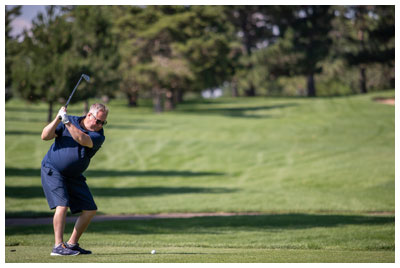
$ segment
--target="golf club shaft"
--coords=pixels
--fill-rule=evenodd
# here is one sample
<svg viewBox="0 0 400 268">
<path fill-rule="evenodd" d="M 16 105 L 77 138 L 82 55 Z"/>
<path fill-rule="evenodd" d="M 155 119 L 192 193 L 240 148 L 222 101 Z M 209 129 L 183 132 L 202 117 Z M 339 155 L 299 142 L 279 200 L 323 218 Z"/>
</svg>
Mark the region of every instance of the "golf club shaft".
<svg viewBox="0 0 400 268">
<path fill-rule="evenodd" d="M 69 97 L 69 98 L 66 103 L 65 107 L 66 109 L 74 93 L 79 85 L 81 81 L 83 76 L 81 76 L 79 80 L 74 89 Z"/>
<path fill-rule="evenodd" d="M 82 74 L 79 80 L 68 99 L 64 107 L 67 108 L 68 105 L 73 95 L 80 83 L 82 79 L 83 75 Z M 61 116 L 59 116 L 60 121 L 61 120 Z"/>
</svg>

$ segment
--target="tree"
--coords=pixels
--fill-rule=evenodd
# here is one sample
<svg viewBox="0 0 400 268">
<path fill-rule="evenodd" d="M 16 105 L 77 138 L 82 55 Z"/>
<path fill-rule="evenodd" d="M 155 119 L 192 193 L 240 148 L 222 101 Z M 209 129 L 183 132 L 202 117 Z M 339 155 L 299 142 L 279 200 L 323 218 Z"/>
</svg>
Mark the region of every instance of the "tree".
<svg viewBox="0 0 400 268">
<path fill-rule="evenodd" d="M 340 52 L 347 61 L 349 65 L 358 67 L 360 72 L 360 93 L 368 93 L 367 82 L 367 68 L 373 64 L 377 63 L 389 66 L 394 69 L 395 43 L 394 45 L 395 35 L 395 21 L 394 6 L 349 6 L 339 14 L 342 21 L 341 27 L 346 27 L 347 31 L 343 31 L 343 36 L 346 42 L 346 47 Z M 394 77 L 391 84 L 394 86 Z"/>
<path fill-rule="evenodd" d="M 295 50 L 300 51 L 303 53 L 302 57 L 298 63 L 300 68 L 300 73 L 307 76 L 307 94 L 310 98 L 316 96 L 316 92 L 314 79 L 314 75 L 321 72 L 323 70 L 317 64 L 324 59 L 328 55 L 332 42 L 327 34 L 332 29 L 331 22 L 333 15 L 332 11 L 329 6 L 307 6 L 297 11 L 298 19 L 294 22 L 293 27 L 295 35 L 294 36 L 294 42 Z"/>
<path fill-rule="evenodd" d="M 178 47 L 190 64 L 190 68 L 195 76 L 195 80 L 192 89 L 199 91 L 208 88 L 212 89 L 222 85 L 226 81 L 230 79 L 234 72 L 234 63 L 233 59 L 236 57 L 237 45 L 233 26 L 229 21 L 229 19 L 223 11 L 223 7 L 219 6 L 192 6 L 181 22 L 180 27 L 186 35 L 186 42 L 179 42 Z"/>
<path fill-rule="evenodd" d="M 24 31 L 24 38 L 19 47 L 19 51 L 14 60 L 12 66 L 12 85 L 14 90 L 23 98 L 29 101 L 35 101 L 40 100 L 45 101 L 49 104 L 48 117 L 49 123 L 53 118 L 53 104 L 61 98 L 68 96 L 71 90 L 66 89 L 67 82 L 65 74 L 69 59 L 67 53 L 71 45 L 71 37 L 70 26 L 63 16 L 56 14 L 56 6 L 47 6 L 45 14 L 40 13 L 32 22 L 32 28 L 30 32 Z"/>
<path fill-rule="evenodd" d="M 242 47 L 238 57 L 235 63 L 235 68 L 236 74 L 234 77 L 232 85 L 234 91 L 233 95 L 238 96 L 238 91 L 237 87 L 242 85 L 246 96 L 256 96 L 256 87 L 252 79 L 249 78 L 253 72 L 254 64 L 252 55 L 255 50 L 259 49 L 259 46 L 265 46 L 275 41 L 275 36 L 273 33 L 274 24 L 273 15 L 278 7 L 270 6 L 253 6 L 228 6 L 224 9 L 230 21 L 235 28 L 236 35 L 240 41 Z"/>
<path fill-rule="evenodd" d="M 83 72 L 91 77 L 90 83 L 82 84 L 82 90 L 78 90 L 74 100 L 85 100 L 85 112 L 88 112 L 88 98 L 97 96 L 98 97 L 105 96 L 110 97 L 114 96 L 116 87 L 120 77 L 117 71 L 119 59 L 117 51 L 117 43 L 112 32 L 112 26 L 111 7 L 107 6 L 73 6 L 64 8 L 69 21 L 71 21 L 71 29 L 73 33 L 71 48 L 69 52 L 70 58 L 67 75 L 69 83 L 68 87 L 72 88 Z"/>
<path fill-rule="evenodd" d="M 183 93 L 190 90 L 195 91 L 216 87 L 222 84 L 232 72 L 232 67 L 229 59 L 231 51 L 229 36 L 226 35 L 229 26 L 225 16 L 221 15 L 221 7 L 193 6 L 149 6 L 147 7 L 130 7 L 125 15 L 121 9 L 118 9 L 119 14 L 123 14 L 117 21 L 115 25 L 118 29 L 118 38 L 120 42 L 120 52 L 121 56 L 120 71 L 123 76 L 121 85 L 128 96 L 136 95 L 139 88 L 141 92 L 151 94 L 155 111 L 160 112 L 165 108 L 172 109 L 182 97 Z"/>
<path fill-rule="evenodd" d="M 147 13 L 153 14 L 157 14 L 157 17 L 153 16 L 152 21 L 144 26 L 142 30 L 137 33 L 136 45 L 139 50 L 134 54 L 143 53 L 138 59 L 140 63 L 137 69 L 142 77 L 142 82 L 141 87 L 146 88 L 152 94 L 154 110 L 159 113 L 165 109 L 173 109 L 176 105 L 179 98 L 177 96 L 190 84 L 193 79 L 193 74 L 188 61 L 183 54 L 178 48 L 178 43 L 187 41 L 187 36 L 181 27 L 185 22 L 188 8 L 180 6 L 168 6 L 156 7 L 146 7 L 144 15 L 148 17 Z"/>
<path fill-rule="evenodd" d="M 172 40 L 170 33 L 168 30 L 169 23 L 159 23 L 165 15 L 163 11 L 167 7 L 159 7 L 155 6 L 145 7 L 133 7 L 126 8 L 116 7 L 114 16 L 116 16 L 115 30 L 119 41 L 119 52 L 121 56 L 121 60 L 119 66 L 119 71 L 123 77 L 120 83 L 120 89 L 127 95 L 129 106 L 136 106 L 139 90 L 144 94 L 148 93 L 153 97 L 154 108 L 156 112 L 161 112 L 163 108 L 162 105 L 163 78 L 166 78 L 159 72 L 164 68 L 169 68 L 169 63 L 173 53 L 170 44 Z M 162 69 L 157 63 L 162 64 Z"/>
<path fill-rule="evenodd" d="M 12 96 L 11 86 L 12 84 L 12 78 L 11 67 L 13 63 L 13 58 L 18 51 L 18 45 L 19 45 L 17 40 L 18 36 L 14 39 L 11 35 L 12 27 L 11 29 L 11 24 L 14 19 L 21 14 L 21 6 L 17 6 L 11 9 L 6 8 L 5 17 L 5 101 L 8 101 Z"/>
<path fill-rule="evenodd" d="M 292 18 L 284 20 L 283 27 L 280 28 L 283 38 L 279 40 L 271 51 L 276 52 L 270 54 L 271 58 L 267 59 L 272 73 L 276 75 L 303 75 L 307 77 L 307 94 L 310 98 L 316 96 L 316 91 L 314 79 L 315 74 L 321 73 L 322 69 L 318 64 L 328 56 L 332 42 L 328 34 L 332 28 L 331 22 L 333 18 L 333 10 L 328 6 L 294 6 L 292 9 Z"/>
<path fill-rule="evenodd" d="M 140 52 L 135 50 L 134 41 L 136 37 L 136 32 L 143 28 L 148 22 L 148 20 L 152 20 L 152 14 L 144 14 L 144 8 L 136 6 L 112 6 L 112 13 L 113 27 L 112 31 L 115 33 L 120 61 L 118 67 L 118 72 L 120 76 L 119 88 L 126 96 L 128 100 L 128 105 L 135 108 L 138 104 L 139 91 L 140 87 L 139 81 L 140 77 L 138 73 L 135 69 L 138 58 L 133 56 Z"/>
</svg>

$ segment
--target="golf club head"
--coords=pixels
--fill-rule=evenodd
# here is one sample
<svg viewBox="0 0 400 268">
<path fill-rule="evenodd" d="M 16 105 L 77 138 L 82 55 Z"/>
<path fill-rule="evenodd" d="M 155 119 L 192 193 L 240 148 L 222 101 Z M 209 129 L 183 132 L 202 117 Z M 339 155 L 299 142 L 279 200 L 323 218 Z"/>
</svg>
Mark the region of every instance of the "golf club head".
<svg viewBox="0 0 400 268">
<path fill-rule="evenodd" d="M 84 74 L 82 74 L 82 77 L 88 82 L 89 82 L 90 78 L 88 75 Z"/>
</svg>

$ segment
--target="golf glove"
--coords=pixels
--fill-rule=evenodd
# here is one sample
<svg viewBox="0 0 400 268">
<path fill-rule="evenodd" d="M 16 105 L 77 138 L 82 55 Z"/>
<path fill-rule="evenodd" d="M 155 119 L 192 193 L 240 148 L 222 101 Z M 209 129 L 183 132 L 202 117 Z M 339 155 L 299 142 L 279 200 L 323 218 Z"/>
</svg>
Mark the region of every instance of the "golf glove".
<svg viewBox="0 0 400 268">
<path fill-rule="evenodd" d="M 59 111 L 57 116 L 60 118 L 61 118 L 62 123 L 65 124 L 69 123 L 68 117 L 64 107 L 62 107 Z"/>
<path fill-rule="evenodd" d="M 69 120 L 67 114 L 66 113 L 62 115 L 62 123 L 65 124 L 69 123 Z"/>
<path fill-rule="evenodd" d="M 57 117 L 60 118 L 62 117 L 63 116 L 61 115 L 66 113 L 65 107 L 61 107 L 59 111 L 58 112 Z"/>
</svg>

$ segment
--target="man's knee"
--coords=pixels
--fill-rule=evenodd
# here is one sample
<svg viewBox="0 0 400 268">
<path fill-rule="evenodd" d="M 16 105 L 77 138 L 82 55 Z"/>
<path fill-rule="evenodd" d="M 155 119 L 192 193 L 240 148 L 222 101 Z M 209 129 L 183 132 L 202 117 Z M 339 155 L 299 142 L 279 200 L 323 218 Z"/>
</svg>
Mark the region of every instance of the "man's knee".
<svg viewBox="0 0 400 268">
<path fill-rule="evenodd" d="M 66 206 L 57 206 L 56 208 L 56 212 L 67 212 L 68 211 L 68 207 Z"/>
<path fill-rule="evenodd" d="M 95 216 L 95 215 L 97 212 L 97 210 L 84 210 L 83 213 L 84 213 L 91 216 Z"/>
</svg>

